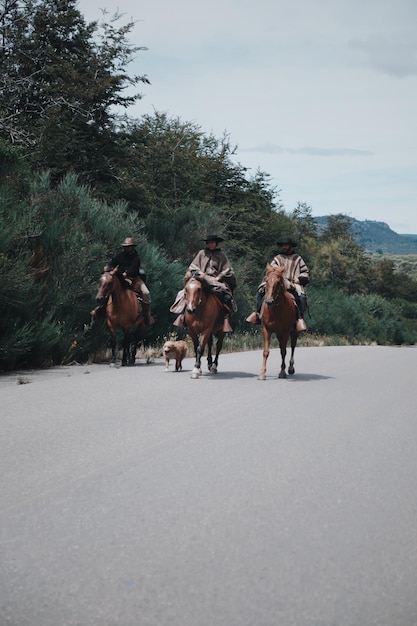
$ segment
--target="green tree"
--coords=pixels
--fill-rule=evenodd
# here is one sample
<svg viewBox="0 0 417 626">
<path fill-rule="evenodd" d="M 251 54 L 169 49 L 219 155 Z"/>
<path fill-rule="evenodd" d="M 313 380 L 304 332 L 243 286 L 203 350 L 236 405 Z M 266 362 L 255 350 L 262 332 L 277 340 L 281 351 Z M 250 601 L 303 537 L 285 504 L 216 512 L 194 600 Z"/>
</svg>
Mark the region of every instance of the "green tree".
<svg viewBox="0 0 417 626">
<path fill-rule="evenodd" d="M 324 241 L 333 241 L 337 239 L 352 239 L 352 231 L 351 233 L 352 222 L 351 218 L 344 214 L 338 213 L 340 214 L 335 214 L 329 215 L 327 219 L 327 223 L 321 235 L 321 239 Z"/>
<path fill-rule="evenodd" d="M 372 292 L 376 293 L 387 299 L 401 298 L 409 302 L 417 302 L 417 281 L 408 273 L 402 270 L 398 270 L 395 265 L 393 259 L 384 257 L 372 263 L 371 267 L 372 275 L 371 288 Z"/>
<path fill-rule="evenodd" d="M 361 293 L 365 293 L 369 292 L 370 269 L 370 263 L 369 259 L 365 254 L 362 248 L 356 244 L 352 239 L 346 237 L 333 240 L 326 240 L 323 242 L 318 242 L 313 255 L 310 267 L 313 279 L 315 285 L 325 286 L 330 285 L 335 287 L 348 294 Z"/>
<path fill-rule="evenodd" d="M 169 262 L 160 247 L 147 242 L 142 223 L 121 203 L 109 205 L 94 198 L 87 187 L 78 184 L 75 174 L 68 175 L 57 185 L 52 185 L 48 174 L 41 174 L 32 184 L 27 195 L 12 194 L 6 186 L 0 186 L 0 311 L 2 322 L 0 330 L 0 367 L 6 368 L 21 365 L 43 365 L 62 362 L 71 358 L 85 358 L 99 346 L 104 347 L 108 336 L 99 329 L 87 330 L 90 319 L 89 311 L 94 305 L 98 278 L 105 263 L 120 247 L 121 241 L 129 234 L 139 241 L 142 262 L 146 270 L 157 322 L 147 334 L 147 340 L 163 335 L 170 323 L 169 302 L 173 301 L 183 273 L 176 263 Z"/>
<path fill-rule="evenodd" d="M 291 216 L 294 221 L 295 229 L 294 237 L 297 241 L 306 244 L 310 241 L 318 239 L 318 226 L 316 221 L 312 214 L 312 208 L 305 203 L 298 202 L 297 207 L 291 212 Z"/>
<path fill-rule="evenodd" d="M 109 23 L 87 23 L 76 7 L 76 0 L 3 0 L 0 24 L 2 46 L 0 50 L 0 136 L 20 146 L 34 167 L 49 169 L 56 180 L 72 168 L 80 175 L 82 180 L 92 185 L 99 185 L 115 176 L 113 156 L 117 118 L 113 107 L 128 107 L 140 98 L 140 94 L 123 95 L 124 90 L 141 82 L 149 82 L 146 76 L 128 76 L 124 68 L 140 48 L 129 43 L 127 37 L 133 26 L 132 21 L 118 29 L 115 25 L 118 15 Z"/>
<path fill-rule="evenodd" d="M 157 112 L 153 115 L 145 115 L 139 120 L 131 120 L 126 117 L 117 135 L 119 153 L 127 156 L 118 166 L 120 186 L 108 191 L 118 196 L 123 192 L 125 200 L 144 217 L 151 213 L 163 215 L 167 211 L 173 211 L 191 202 L 200 202 L 210 205 L 229 205 L 233 203 L 236 191 L 245 181 L 245 168 L 232 162 L 236 147 L 231 145 L 228 136 L 218 139 L 211 134 L 206 136 L 199 126 L 193 123 L 182 121 L 179 117 L 170 118 L 164 113 Z"/>
</svg>

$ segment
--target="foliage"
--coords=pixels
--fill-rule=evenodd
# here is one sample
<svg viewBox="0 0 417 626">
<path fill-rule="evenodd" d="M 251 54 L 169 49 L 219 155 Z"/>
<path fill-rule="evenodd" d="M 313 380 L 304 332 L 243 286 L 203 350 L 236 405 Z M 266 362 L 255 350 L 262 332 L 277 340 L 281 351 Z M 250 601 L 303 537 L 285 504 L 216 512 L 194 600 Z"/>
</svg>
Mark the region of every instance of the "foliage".
<svg viewBox="0 0 417 626">
<path fill-rule="evenodd" d="M 141 82 L 149 82 L 146 76 L 129 77 L 124 68 L 140 48 L 129 44 L 127 37 L 133 26 L 132 21 L 117 29 L 115 25 L 120 16 L 115 16 L 110 23 L 86 23 L 76 6 L 76 0 L 23 0 L 12 2 L 4 1 L 0 25 L 2 48 L 0 52 L 0 135 L 21 147 L 22 154 L 38 169 L 49 168 L 55 181 L 72 168 L 86 182 L 96 185 L 115 176 L 111 158 L 117 119 L 113 107 L 128 107 L 138 99 L 140 95 L 123 95 L 124 90 Z"/>
<path fill-rule="evenodd" d="M 348 294 L 358 293 L 356 292 L 366 293 L 369 289 L 369 278 L 370 264 L 369 259 L 362 249 L 353 240 L 350 236 L 342 237 L 333 240 L 329 240 L 328 235 L 318 239 L 316 243 L 311 264 L 311 272 L 315 285 L 322 286 L 331 285 Z"/>
<path fill-rule="evenodd" d="M 106 261 L 114 254 L 128 233 L 139 241 L 141 256 L 147 271 L 150 289 L 156 294 L 155 306 L 162 323 L 167 323 L 168 313 L 164 313 L 166 299 L 173 299 L 179 279 L 179 272 L 175 264 L 169 264 L 161 249 L 143 239 L 140 222 L 121 205 L 109 206 L 94 199 L 86 187 L 78 185 L 75 175 L 68 175 L 56 188 L 52 188 L 49 174 L 39 176 L 32 186 L 30 197 L 26 203 L 21 202 L 18 212 L 4 200 L 0 217 L 0 271 L 2 327 L 0 331 L 2 349 L 0 360 L 4 368 L 24 364 L 39 365 L 48 362 L 59 363 L 66 359 L 70 350 L 73 358 L 77 358 L 76 345 L 85 354 L 93 346 L 95 330 L 88 330 L 89 311 L 94 305 L 98 277 Z M 13 227 L 8 226 L 11 214 Z"/>
<path fill-rule="evenodd" d="M 390 259 L 393 263 L 396 270 L 402 271 L 415 280 L 417 280 L 417 254 L 406 254 L 404 255 L 384 255 L 384 259 Z"/>
<path fill-rule="evenodd" d="M 148 279 L 156 325 L 146 333 L 146 343 L 159 342 L 169 331 L 174 317 L 168 310 L 182 284 L 184 272 L 208 231 L 219 232 L 237 275 L 238 285 L 235 296 L 239 311 L 232 318 L 235 334 L 258 342 L 259 328 L 248 328 L 244 318 L 254 309 L 256 289 L 263 276 L 266 263 L 276 255 L 280 236 L 290 235 L 298 241 L 298 249 L 310 268 L 311 282 L 308 288 L 311 318 L 307 318 L 311 334 L 339 337 L 341 341 L 389 343 L 415 343 L 417 339 L 417 283 L 414 262 L 380 255 L 371 257 L 355 239 L 350 218 L 342 214 L 330 215 L 320 230 L 309 205 L 301 202 L 290 212 L 285 211 L 267 173 L 259 171 L 249 177 L 247 168 L 236 162 L 236 150 L 225 133 L 220 139 L 204 133 L 198 125 L 159 112 L 133 120 L 114 111 L 127 108 L 141 97 L 125 90 L 150 81 L 144 76 L 130 76 L 125 69 L 139 48 L 127 41 L 133 23 L 117 28 L 118 15 L 109 22 L 87 24 L 77 9 L 75 0 L 3 0 L 0 24 L 0 224 L 0 365 L 2 369 L 86 360 L 105 347 L 109 338 L 101 321 L 89 328 L 89 311 L 94 305 L 98 277 L 105 262 L 116 252 L 125 236 L 135 236 Z"/>
<path fill-rule="evenodd" d="M 334 287 L 328 287 L 319 290 L 312 286 L 309 290 L 309 302 L 311 318 L 306 317 L 310 332 L 317 334 L 346 337 L 352 342 L 362 342 L 371 341 L 382 345 L 387 344 L 415 343 L 417 332 L 417 323 L 404 323 L 403 313 L 396 302 L 391 302 L 375 294 L 356 294 L 349 296 Z"/>
<path fill-rule="evenodd" d="M 155 112 L 154 116 L 146 115 L 140 120 L 130 120 L 126 118 L 118 134 L 118 147 L 121 153 L 129 155 L 124 166 L 119 168 L 122 183 L 128 194 L 126 198 L 131 206 L 135 204 L 142 217 L 146 217 L 153 212 L 156 219 L 160 212 L 173 211 L 193 200 L 201 203 L 228 206 L 233 202 L 235 191 L 244 181 L 244 168 L 233 164 L 231 158 L 235 151 L 227 136 L 217 139 L 212 135 L 203 134 L 200 127 L 194 123 L 184 122 L 178 118 L 170 118 L 164 113 Z"/>
</svg>

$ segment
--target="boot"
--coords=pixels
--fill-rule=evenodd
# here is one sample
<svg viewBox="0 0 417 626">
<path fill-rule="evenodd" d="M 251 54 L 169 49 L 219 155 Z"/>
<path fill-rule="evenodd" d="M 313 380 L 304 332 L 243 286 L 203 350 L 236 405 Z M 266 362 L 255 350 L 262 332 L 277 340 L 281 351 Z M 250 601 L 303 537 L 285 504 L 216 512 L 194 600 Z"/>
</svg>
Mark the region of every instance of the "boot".
<svg viewBox="0 0 417 626">
<path fill-rule="evenodd" d="M 185 327 L 184 320 L 184 314 L 180 314 L 175 320 L 173 323 L 173 325 L 178 327 L 183 328 Z"/>
<path fill-rule="evenodd" d="M 245 321 L 251 324 L 260 324 L 260 318 L 258 313 L 256 312 L 252 312 L 246 319 Z"/>
<path fill-rule="evenodd" d="M 307 326 L 305 321 L 303 318 L 299 318 L 296 322 L 296 331 L 299 332 L 305 331 L 307 330 Z"/>
<path fill-rule="evenodd" d="M 224 318 L 223 324 L 222 331 L 226 333 L 231 332 L 233 332 L 233 330 L 230 323 L 229 315 L 225 315 Z"/>
<path fill-rule="evenodd" d="M 155 322 L 150 310 L 151 306 L 150 303 L 148 303 L 142 302 L 142 306 L 145 322 L 147 326 L 152 326 Z"/>
<path fill-rule="evenodd" d="M 225 314 L 238 312 L 237 311 L 237 306 L 233 298 L 230 294 L 227 293 L 223 295 L 223 305 L 225 312 Z"/>
</svg>

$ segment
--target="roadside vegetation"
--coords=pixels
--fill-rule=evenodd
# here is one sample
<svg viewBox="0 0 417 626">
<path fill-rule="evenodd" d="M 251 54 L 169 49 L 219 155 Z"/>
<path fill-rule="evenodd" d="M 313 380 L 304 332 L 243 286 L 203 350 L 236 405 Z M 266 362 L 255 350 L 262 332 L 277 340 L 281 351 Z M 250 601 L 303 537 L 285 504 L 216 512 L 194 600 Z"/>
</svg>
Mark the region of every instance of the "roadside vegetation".
<svg viewBox="0 0 417 626">
<path fill-rule="evenodd" d="M 145 51 L 128 43 L 132 23 L 120 25 L 120 16 L 103 23 L 85 23 L 73 0 L 0 1 L 2 45 L 0 59 L 0 370 L 95 360 L 105 353 L 108 337 L 102 322 L 89 326 L 99 275 L 105 263 L 118 249 L 125 236 L 134 236 L 147 275 L 156 323 L 146 334 L 143 350 L 157 351 L 166 337 L 176 330 L 169 308 L 182 284 L 183 273 L 207 232 L 219 232 L 225 239 L 224 245 L 236 272 L 239 286 L 235 295 L 239 310 L 233 317 L 234 334 L 225 341 L 225 350 L 244 350 L 262 347 L 260 328 L 249 328 L 244 319 L 253 310 L 257 285 L 262 279 L 266 263 L 276 254 L 278 238 L 289 234 L 299 242 L 298 249 L 310 268 L 308 331 L 301 340 L 304 345 L 338 343 L 416 344 L 417 340 L 417 258 L 370 255 L 351 238 L 349 217 L 340 214 L 330 215 L 325 229 L 319 231 L 307 202 L 286 210 L 265 172 L 250 174 L 243 164 L 236 163 L 235 148 L 226 134 L 219 138 L 204 133 L 198 125 L 158 112 L 134 120 L 127 115 L 128 107 L 142 97 L 130 95 L 134 86 L 150 89 L 148 76 L 129 77 L 127 67 L 134 55 Z"/>
</svg>

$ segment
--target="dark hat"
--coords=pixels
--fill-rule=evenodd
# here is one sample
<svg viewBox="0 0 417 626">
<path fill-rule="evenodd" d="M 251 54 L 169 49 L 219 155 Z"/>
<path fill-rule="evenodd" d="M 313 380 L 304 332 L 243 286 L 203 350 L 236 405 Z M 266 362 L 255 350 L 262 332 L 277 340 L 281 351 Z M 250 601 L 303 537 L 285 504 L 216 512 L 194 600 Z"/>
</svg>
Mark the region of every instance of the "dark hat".
<svg viewBox="0 0 417 626">
<path fill-rule="evenodd" d="M 216 241 L 218 243 L 222 242 L 225 240 L 216 234 L 208 234 L 205 239 L 202 240 L 206 242 L 212 241 Z"/>
<path fill-rule="evenodd" d="M 136 247 L 137 244 L 135 242 L 133 238 L 129 237 L 127 237 L 123 242 L 121 245 L 123 246 L 121 247 L 129 247 L 131 246 Z"/>
<path fill-rule="evenodd" d="M 280 245 L 284 245 L 288 244 L 292 246 L 292 247 L 296 247 L 297 246 L 297 242 L 293 241 L 291 237 L 283 237 L 277 242 L 279 246 Z"/>
</svg>

